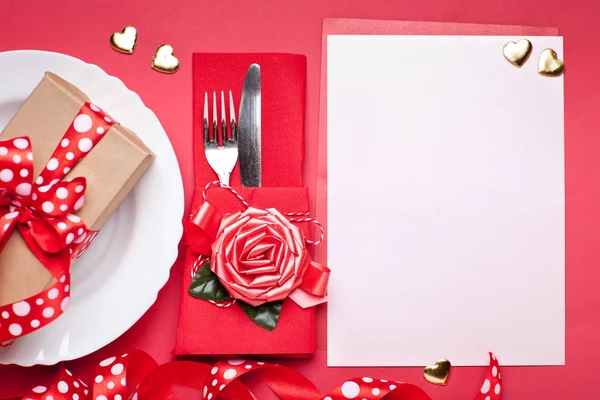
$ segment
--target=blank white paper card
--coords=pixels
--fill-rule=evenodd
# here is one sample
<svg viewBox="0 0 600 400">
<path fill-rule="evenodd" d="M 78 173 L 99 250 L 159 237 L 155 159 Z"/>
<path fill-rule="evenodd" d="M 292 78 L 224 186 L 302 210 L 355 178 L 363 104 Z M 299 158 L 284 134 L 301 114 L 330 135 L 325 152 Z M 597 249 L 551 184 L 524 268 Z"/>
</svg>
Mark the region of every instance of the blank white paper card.
<svg viewBox="0 0 600 400">
<path fill-rule="evenodd" d="M 423 366 L 445 357 L 455 365 L 487 365 L 491 350 L 503 365 L 562 365 L 565 359 L 565 229 L 563 77 L 544 77 L 537 72 L 537 58 L 543 48 L 552 48 L 562 57 L 562 37 L 530 37 L 535 51 L 521 69 L 510 64 L 502 55 L 503 45 L 520 37 L 426 36 L 328 36 L 327 62 L 328 218 L 328 266 L 332 269 L 328 305 L 328 365 L 333 366 Z"/>
</svg>

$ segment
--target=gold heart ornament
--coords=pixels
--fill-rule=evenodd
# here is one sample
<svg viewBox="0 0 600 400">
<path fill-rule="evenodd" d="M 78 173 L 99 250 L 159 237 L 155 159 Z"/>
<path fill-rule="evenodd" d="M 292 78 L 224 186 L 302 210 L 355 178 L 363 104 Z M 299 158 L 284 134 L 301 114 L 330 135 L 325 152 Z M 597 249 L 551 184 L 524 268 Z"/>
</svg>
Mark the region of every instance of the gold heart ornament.
<svg viewBox="0 0 600 400">
<path fill-rule="evenodd" d="M 423 374 L 425 379 L 429 382 L 436 385 L 446 385 L 450 377 L 451 367 L 451 363 L 446 359 L 440 359 L 433 365 L 429 365 L 424 368 Z"/>
<path fill-rule="evenodd" d="M 164 44 L 159 47 L 154 55 L 152 63 L 152 68 L 160 72 L 169 74 L 174 73 L 178 70 L 179 66 L 179 62 L 178 58 L 173 55 L 173 47 L 167 44 Z"/>
<path fill-rule="evenodd" d="M 556 77 L 561 76 L 564 72 L 565 69 L 564 62 L 559 59 L 555 51 L 551 49 L 546 49 L 542 51 L 539 59 L 538 66 L 539 73 L 545 76 Z"/>
<path fill-rule="evenodd" d="M 504 46 L 503 51 L 504 57 L 512 64 L 520 68 L 521 66 L 525 64 L 531 54 L 532 50 L 532 45 L 530 41 L 526 39 L 522 39 L 517 42 L 509 42 Z"/>
<path fill-rule="evenodd" d="M 137 41 L 137 31 L 135 27 L 131 26 L 126 26 L 121 32 L 117 32 L 113 33 L 110 39 L 110 43 L 112 48 L 117 51 L 123 53 L 128 54 L 132 54 L 135 48 Z"/>
</svg>

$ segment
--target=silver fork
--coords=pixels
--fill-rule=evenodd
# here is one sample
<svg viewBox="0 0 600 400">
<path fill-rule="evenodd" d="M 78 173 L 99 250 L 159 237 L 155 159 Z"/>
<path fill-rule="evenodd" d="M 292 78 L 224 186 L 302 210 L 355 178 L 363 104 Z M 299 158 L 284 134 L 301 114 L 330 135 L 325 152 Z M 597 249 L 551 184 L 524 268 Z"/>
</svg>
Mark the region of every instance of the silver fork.
<svg viewBox="0 0 600 400">
<path fill-rule="evenodd" d="M 221 183 L 229 185 L 230 176 L 238 158 L 238 151 L 237 128 L 234 103 L 231 91 L 229 91 L 230 132 L 228 132 L 226 120 L 226 114 L 224 94 L 221 90 L 221 117 L 220 130 L 217 121 L 217 106 L 216 93 L 213 91 L 212 125 L 213 139 L 210 138 L 209 115 L 208 93 L 205 93 L 204 102 L 204 112 L 203 121 L 204 139 L 205 155 L 210 166 L 218 176 Z M 222 136 L 222 147 L 219 143 L 219 131 Z"/>
</svg>

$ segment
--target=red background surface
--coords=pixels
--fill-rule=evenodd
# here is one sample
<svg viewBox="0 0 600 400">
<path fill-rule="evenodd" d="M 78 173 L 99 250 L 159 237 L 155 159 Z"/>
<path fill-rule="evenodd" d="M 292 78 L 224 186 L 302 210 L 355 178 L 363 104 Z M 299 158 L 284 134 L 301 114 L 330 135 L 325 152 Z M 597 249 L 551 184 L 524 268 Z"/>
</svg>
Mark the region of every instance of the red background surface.
<svg viewBox="0 0 600 400">
<path fill-rule="evenodd" d="M 179 159 L 188 202 L 192 191 L 191 53 L 196 52 L 288 52 L 304 54 L 308 57 L 305 181 L 314 199 L 316 173 L 321 32 L 322 17 L 335 17 L 458 22 L 543 26 L 557 26 L 565 39 L 566 76 L 567 274 L 567 365 L 563 367 L 504 367 L 503 372 L 505 386 L 504 399 L 593 399 L 599 396 L 595 364 L 600 356 L 600 302 L 596 282 L 600 279 L 598 241 L 600 234 L 600 190 L 597 186 L 600 176 L 600 123 L 595 116 L 600 108 L 600 55 L 598 51 L 600 3 L 594 0 L 382 0 L 363 1 L 359 0 L 254 0 L 175 0 L 151 2 L 140 0 L 70 0 L 54 1 L 1 0 L 0 5 L 0 50 L 39 49 L 66 53 L 100 66 L 110 74 L 119 77 L 155 111 L 169 135 Z M 120 339 L 89 357 L 71 364 L 89 379 L 89 366 L 106 356 L 136 347 L 146 350 L 160 362 L 168 361 L 173 347 L 182 269 L 179 261 L 172 271 L 172 277 L 149 312 Z M 326 368 L 326 351 L 320 350 L 313 359 L 285 362 L 307 375 L 325 392 L 348 377 L 366 374 L 417 383 L 437 399 L 470 398 L 479 387 L 484 371 L 480 368 L 455 368 L 449 387 L 437 388 L 425 383 L 419 369 L 360 369 Z M 154 49 L 164 42 L 173 45 L 182 65 L 180 71 L 172 76 L 159 74 L 149 68 Z M 109 35 L 128 24 L 137 26 L 140 36 L 135 55 L 126 56 L 113 52 L 108 45 Z M 35 377 L 31 370 L 0 369 L 0 398 Z"/>
</svg>

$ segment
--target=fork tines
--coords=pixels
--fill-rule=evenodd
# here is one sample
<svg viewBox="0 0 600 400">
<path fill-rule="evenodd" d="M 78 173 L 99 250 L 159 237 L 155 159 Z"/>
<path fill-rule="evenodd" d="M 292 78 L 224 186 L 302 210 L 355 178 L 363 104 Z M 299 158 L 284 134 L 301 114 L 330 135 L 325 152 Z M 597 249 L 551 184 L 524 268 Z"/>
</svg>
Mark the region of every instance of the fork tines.
<svg viewBox="0 0 600 400">
<path fill-rule="evenodd" d="M 224 91 L 221 91 L 220 98 L 220 102 L 221 108 L 220 112 L 221 116 L 220 124 L 217 123 L 218 119 L 217 110 L 217 101 L 216 92 L 213 92 L 212 105 L 212 139 L 210 134 L 211 128 L 209 125 L 209 110 L 208 93 L 205 91 L 204 102 L 203 128 L 204 130 L 205 142 L 215 143 L 221 148 L 227 141 L 232 142 L 237 141 L 237 126 L 235 110 L 232 93 L 233 92 L 229 91 L 229 104 L 230 126 L 230 130 L 228 130 L 225 103 Z"/>
<path fill-rule="evenodd" d="M 208 163 L 218 176 L 221 183 L 228 185 L 230 177 L 238 158 L 237 126 L 233 99 L 231 91 L 229 91 L 229 113 L 230 117 L 229 132 L 227 122 L 224 93 L 225 92 L 221 91 L 221 123 L 218 125 L 217 104 L 217 97 L 215 92 L 213 92 L 212 122 L 212 139 L 210 134 L 208 93 L 205 93 L 203 122 L 205 155 Z"/>
</svg>

